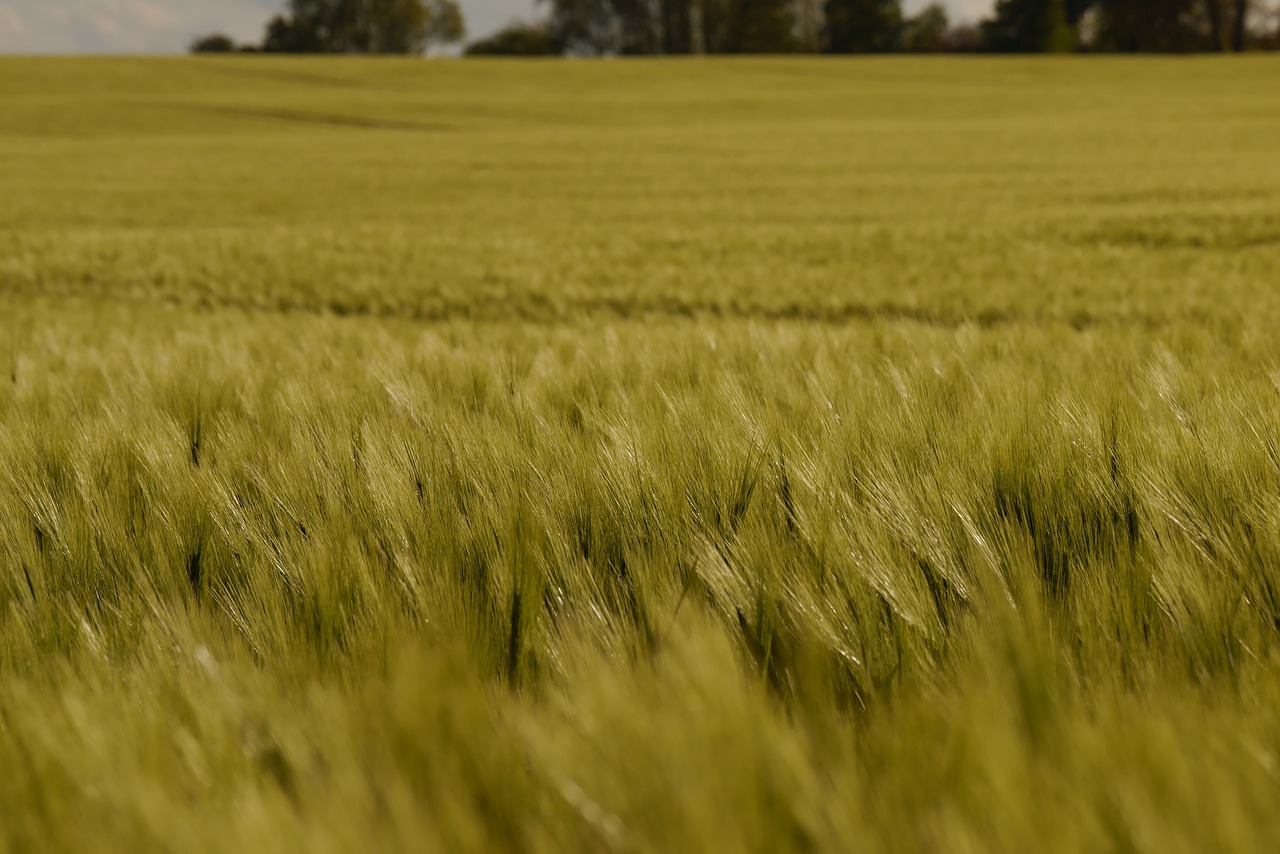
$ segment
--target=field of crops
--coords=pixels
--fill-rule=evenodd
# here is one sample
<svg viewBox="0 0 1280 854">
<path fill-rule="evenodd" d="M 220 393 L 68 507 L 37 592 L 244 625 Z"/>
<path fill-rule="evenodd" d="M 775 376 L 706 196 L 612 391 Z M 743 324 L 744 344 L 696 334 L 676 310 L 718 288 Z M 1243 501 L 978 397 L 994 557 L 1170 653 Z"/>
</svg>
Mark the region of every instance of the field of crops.
<svg viewBox="0 0 1280 854">
<path fill-rule="evenodd" d="M 1264 851 L 1280 847 L 1280 72 L 1275 59 L 536 62 L 277 60 L 0 60 L 0 850 L 333 851 Z"/>
</svg>

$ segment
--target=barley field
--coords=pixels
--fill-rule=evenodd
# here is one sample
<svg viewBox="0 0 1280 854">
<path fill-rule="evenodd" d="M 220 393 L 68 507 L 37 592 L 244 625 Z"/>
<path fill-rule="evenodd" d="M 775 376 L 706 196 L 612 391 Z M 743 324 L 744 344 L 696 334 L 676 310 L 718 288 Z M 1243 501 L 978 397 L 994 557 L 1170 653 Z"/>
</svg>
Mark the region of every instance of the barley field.
<svg viewBox="0 0 1280 854">
<path fill-rule="evenodd" d="M 1117 851 L 1275 851 L 1280 845 L 1280 61 L 1272 59 L 956 59 L 535 62 L 232 59 L 0 60 L 0 851 Z"/>
</svg>

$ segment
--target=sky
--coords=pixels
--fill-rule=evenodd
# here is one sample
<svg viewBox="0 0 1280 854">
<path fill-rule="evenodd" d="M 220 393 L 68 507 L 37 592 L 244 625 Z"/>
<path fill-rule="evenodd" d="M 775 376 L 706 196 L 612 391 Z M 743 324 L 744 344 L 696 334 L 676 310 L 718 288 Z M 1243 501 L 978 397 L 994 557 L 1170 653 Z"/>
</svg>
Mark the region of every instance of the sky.
<svg viewBox="0 0 1280 854">
<path fill-rule="evenodd" d="M 96 53 L 182 53 L 195 36 L 222 31 L 246 43 L 259 40 L 266 21 L 286 4 L 283 0 L 0 0 L 0 53 L 42 53 L 65 54 Z M 469 39 L 488 35 L 513 20 L 536 18 L 534 0 L 459 0 L 467 25 Z M 956 20 L 976 20 L 990 8 L 991 0 L 943 0 Z M 904 0 L 904 8 L 909 14 L 926 4 L 929 0 Z"/>
</svg>

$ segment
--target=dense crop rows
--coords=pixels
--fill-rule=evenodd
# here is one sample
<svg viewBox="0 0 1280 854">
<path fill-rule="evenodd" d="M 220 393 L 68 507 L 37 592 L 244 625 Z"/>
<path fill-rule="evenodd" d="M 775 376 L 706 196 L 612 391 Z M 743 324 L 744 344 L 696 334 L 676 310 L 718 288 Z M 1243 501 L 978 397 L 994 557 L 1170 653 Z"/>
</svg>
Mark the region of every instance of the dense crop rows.
<svg viewBox="0 0 1280 854">
<path fill-rule="evenodd" d="M 532 64 L 10 61 L 0 66 L 0 777 L 0 848 L 423 850 L 1270 850 L 1280 835 L 1280 455 L 1280 232 L 1274 62 L 755 62 Z"/>
</svg>

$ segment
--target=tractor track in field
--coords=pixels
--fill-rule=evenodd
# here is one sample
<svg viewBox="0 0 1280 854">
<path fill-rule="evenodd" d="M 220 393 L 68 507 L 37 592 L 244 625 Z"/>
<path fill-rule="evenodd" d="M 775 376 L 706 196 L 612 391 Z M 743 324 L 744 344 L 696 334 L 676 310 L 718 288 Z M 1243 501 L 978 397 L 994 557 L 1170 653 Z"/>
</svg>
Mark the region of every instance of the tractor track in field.
<svg viewBox="0 0 1280 854">
<path fill-rule="evenodd" d="M 1205 316 L 1201 313 L 1157 314 L 1148 312 L 1102 313 L 1079 310 L 1058 313 L 1024 312 L 995 308 L 964 311 L 930 308 L 890 302 L 845 302 L 822 304 L 785 303 L 769 305 L 654 298 L 638 299 L 610 298 L 553 300 L 532 295 L 519 300 L 484 298 L 463 301 L 438 298 L 372 303 L 335 299 L 324 302 L 283 299 L 252 300 L 218 296 L 187 297 L 92 294 L 67 290 L 9 288 L 0 293 L 0 298 L 19 301 L 36 299 L 156 307 L 197 312 L 233 311 L 265 316 L 322 317 L 431 324 L 450 322 L 556 324 L 606 321 L 713 320 L 811 323 L 836 326 L 857 324 L 904 323 L 946 329 L 970 327 L 989 329 L 1017 326 L 1066 326 L 1078 331 L 1107 327 L 1157 330 L 1181 323 L 1197 325 L 1227 322 L 1228 318 Z"/>
</svg>

